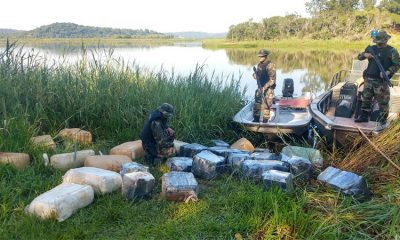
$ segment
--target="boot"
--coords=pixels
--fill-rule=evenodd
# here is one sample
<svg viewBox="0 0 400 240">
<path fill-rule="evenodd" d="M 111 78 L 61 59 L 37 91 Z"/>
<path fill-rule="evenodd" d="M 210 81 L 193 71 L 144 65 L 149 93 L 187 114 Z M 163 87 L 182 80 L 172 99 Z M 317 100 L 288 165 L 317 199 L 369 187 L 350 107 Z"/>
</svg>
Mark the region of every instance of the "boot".
<svg viewBox="0 0 400 240">
<path fill-rule="evenodd" d="M 362 110 L 361 113 L 354 121 L 358 123 L 363 122 L 368 122 L 369 112 L 364 110 Z"/>
</svg>

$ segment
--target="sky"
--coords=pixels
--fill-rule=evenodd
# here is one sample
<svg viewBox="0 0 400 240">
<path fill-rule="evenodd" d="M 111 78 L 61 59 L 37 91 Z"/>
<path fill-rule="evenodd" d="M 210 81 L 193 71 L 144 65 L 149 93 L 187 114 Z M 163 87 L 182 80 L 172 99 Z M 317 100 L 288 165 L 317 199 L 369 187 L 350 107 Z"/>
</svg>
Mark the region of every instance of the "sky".
<svg viewBox="0 0 400 240">
<path fill-rule="evenodd" d="M 266 17 L 283 16 L 295 12 L 303 16 L 307 16 L 305 9 L 305 0 L 243 0 L 239 1 L 231 0 L 118 0 L 33 0 L 10 0 L 1 2 L 0 28 L 8 28 L 22 30 L 29 30 L 56 22 L 70 22 L 90 26 L 137 29 L 148 29 L 160 32 L 198 31 L 214 33 L 219 32 L 227 32 L 230 26 L 252 19 L 257 22 Z"/>
</svg>

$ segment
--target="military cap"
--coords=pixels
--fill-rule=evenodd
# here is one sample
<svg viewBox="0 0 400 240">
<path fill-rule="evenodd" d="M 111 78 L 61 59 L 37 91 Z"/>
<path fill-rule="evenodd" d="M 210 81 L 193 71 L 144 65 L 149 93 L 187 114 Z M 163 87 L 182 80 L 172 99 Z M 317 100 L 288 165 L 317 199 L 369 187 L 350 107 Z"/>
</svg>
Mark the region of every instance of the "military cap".
<svg viewBox="0 0 400 240">
<path fill-rule="evenodd" d="M 174 116 L 175 112 L 174 114 L 174 108 L 171 104 L 167 103 L 163 103 L 162 105 L 158 107 L 158 110 L 162 113 L 164 117 L 169 118 L 173 116 Z"/>
<path fill-rule="evenodd" d="M 373 40 L 374 43 L 384 43 L 390 39 L 392 37 L 385 31 L 379 31 L 376 35 Z"/>
<path fill-rule="evenodd" d="M 269 51 L 265 49 L 261 49 L 258 53 L 258 57 L 264 57 L 269 55 L 271 53 Z"/>
</svg>

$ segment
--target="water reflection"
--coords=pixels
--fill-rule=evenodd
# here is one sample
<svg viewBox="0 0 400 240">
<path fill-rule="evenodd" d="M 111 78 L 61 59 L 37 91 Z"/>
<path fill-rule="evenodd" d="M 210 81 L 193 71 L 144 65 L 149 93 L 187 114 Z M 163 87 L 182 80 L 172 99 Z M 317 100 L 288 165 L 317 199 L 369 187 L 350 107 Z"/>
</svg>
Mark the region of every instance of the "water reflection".
<svg viewBox="0 0 400 240">
<path fill-rule="evenodd" d="M 276 50 L 272 50 L 270 57 L 271 61 L 275 63 L 282 74 L 289 74 L 294 72 L 292 71 L 301 69 L 306 70 L 301 76 L 297 76 L 300 84 L 303 85 L 302 92 L 310 91 L 311 92 L 317 94 L 325 90 L 329 83 L 333 74 L 341 69 L 349 69 L 353 60 L 358 52 L 349 50 L 349 51 L 334 52 L 324 51 L 306 51 L 288 52 Z M 231 64 L 249 65 L 256 64 L 257 58 L 256 56 L 258 49 L 227 49 L 226 51 Z"/>
<path fill-rule="evenodd" d="M 149 44 L 121 45 L 105 44 L 85 44 L 87 51 L 83 51 L 90 56 L 94 53 L 96 58 L 102 54 L 122 59 L 127 62 L 134 62 L 138 65 L 154 71 L 163 69 L 170 73 L 187 75 L 194 70 L 197 64 L 204 65 L 203 69 L 210 75 L 218 79 L 228 80 L 232 78 L 241 78 L 241 86 L 247 89 L 247 96 L 251 98 L 257 86 L 255 81 L 252 77 L 252 66 L 258 62 L 257 53 L 258 49 L 227 49 L 211 50 L 202 48 L 199 42 L 190 42 L 167 45 L 163 44 L 159 45 Z M 352 51 L 333 52 L 323 51 L 302 51 L 290 52 L 272 49 L 270 58 L 277 66 L 277 82 L 276 95 L 280 95 L 284 78 L 293 78 L 295 83 L 295 95 L 300 95 L 305 92 L 310 92 L 315 96 L 323 92 L 329 84 L 330 80 L 334 73 L 341 69 L 349 69 L 356 52 Z M 82 55 L 82 46 L 74 44 L 55 43 L 35 44 L 27 45 L 26 49 L 35 49 L 52 62 L 57 61 L 65 63 L 72 63 L 78 60 Z"/>
</svg>

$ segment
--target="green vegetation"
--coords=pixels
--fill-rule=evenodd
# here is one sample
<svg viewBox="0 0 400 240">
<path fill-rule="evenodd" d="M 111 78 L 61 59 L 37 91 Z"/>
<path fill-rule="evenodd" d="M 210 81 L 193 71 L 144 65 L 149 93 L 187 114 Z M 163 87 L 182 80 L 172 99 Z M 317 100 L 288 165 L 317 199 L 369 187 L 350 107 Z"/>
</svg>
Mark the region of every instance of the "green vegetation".
<svg viewBox="0 0 400 240">
<path fill-rule="evenodd" d="M 366 239 L 370 238 L 391 239 L 399 237 L 400 227 L 399 178 L 383 184 L 374 182 L 373 188 L 375 195 L 371 201 L 363 202 L 344 196 L 313 181 L 307 184 L 299 183 L 295 192 L 287 193 L 277 190 L 264 191 L 261 185 L 241 178 L 240 173 L 224 174 L 213 181 L 201 181 L 199 202 L 187 204 L 168 202 L 160 198 L 161 176 L 166 170 L 164 165 L 149 169 L 156 178 L 156 187 L 151 199 L 131 202 L 125 199 L 118 192 L 104 196 L 96 197 L 94 203 L 79 211 L 66 221 L 61 223 L 49 220 L 43 221 L 24 213 L 24 209 L 35 197 L 60 183 L 62 173 L 45 167 L 41 159 L 42 149 L 33 147 L 28 140 L 32 135 L 50 133 L 54 136 L 62 127 L 80 127 L 90 130 L 95 137 L 94 149 L 106 152 L 110 147 L 125 141 L 136 139 L 144 121 L 149 112 L 163 102 L 170 102 L 177 108 L 177 115 L 171 123 L 179 139 L 191 142 L 207 143 L 211 138 L 220 138 L 231 142 L 242 135 L 231 122 L 231 117 L 245 104 L 237 80 L 231 79 L 223 85 L 223 79 L 210 79 L 198 68 L 188 76 L 172 76 L 162 72 L 149 72 L 116 60 L 110 56 L 102 59 L 84 57 L 74 65 L 68 66 L 63 65 L 49 66 L 32 54 L 22 55 L 11 43 L 0 56 L 0 147 L 1 151 L 29 152 L 32 161 L 30 166 L 20 171 L 8 165 L 0 165 L 0 239 L 189 239 L 228 239 L 236 237 L 260 239 Z"/>
<path fill-rule="evenodd" d="M 49 66 L 34 54 L 24 54 L 16 50 L 11 43 L 0 58 L 0 79 L 2 86 L 0 93 L 4 108 L 0 109 L 0 116 L 13 116 L 23 113 L 31 123 L 40 118 L 40 131 L 47 132 L 69 126 L 81 126 L 93 132 L 95 136 L 112 141 L 123 141 L 138 137 L 140 129 L 149 113 L 163 102 L 169 102 L 177 108 L 177 117 L 172 120 L 172 125 L 176 127 L 178 136 L 182 136 L 182 140 L 193 141 L 203 141 L 212 137 L 234 137 L 234 131 L 226 132 L 221 129 L 227 129 L 230 122 L 230 118 L 242 105 L 243 92 L 241 92 L 238 79 L 209 79 L 199 65 L 190 76 L 170 76 L 165 71 L 155 72 L 147 72 L 135 66 L 127 65 L 123 60 L 112 59 L 112 51 L 105 57 L 102 52 L 91 51 L 87 53 L 84 48 L 81 60 L 72 65 L 66 66 L 61 65 Z M 211 115 L 208 121 L 202 121 Z"/>
<path fill-rule="evenodd" d="M 66 49 L 70 50 L 71 47 L 80 50 L 83 46 L 86 48 L 102 48 L 109 47 L 113 48 L 122 47 L 145 47 L 158 46 L 173 45 L 176 43 L 185 42 L 189 42 L 193 40 L 182 39 L 166 38 L 131 38 L 127 39 L 115 38 L 23 38 L 13 37 L 11 38 L 6 38 L 0 39 L 0 44 L 4 46 L 7 41 L 16 42 L 19 44 L 27 46 L 48 48 L 57 50 L 61 52 L 65 51 Z"/>
<path fill-rule="evenodd" d="M 72 23 L 53 23 L 53 24 L 42 26 L 32 30 L 28 31 L 0 31 L 0 37 L 6 37 L 29 38 L 141 38 L 145 37 L 150 38 L 170 38 L 172 37 L 147 29 L 140 29 L 136 30 L 128 29 L 119 29 L 113 28 L 97 27 L 85 26 Z"/>
<path fill-rule="evenodd" d="M 365 39 L 373 28 L 385 29 L 391 32 L 397 31 L 400 21 L 396 6 L 400 3 L 396 0 L 381 1 L 379 8 L 374 8 L 374 1 L 344 0 L 346 1 L 328 0 L 311 0 L 305 5 L 312 18 L 305 18 L 295 14 L 290 14 L 284 17 L 276 16 L 264 19 L 258 23 L 252 21 L 252 20 L 231 26 L 227 35 L 226 40 L 235 41 L 267 40 L 293 38 L 308 39 L 320 39 L 324 40 L 331 39 L 347 39 L 351 41 Z"/>
<path fill-rule="evenodd" d="M 208 39 L 203 41 L 203 47 L 211 49 L 217 49 L 221 48 L 232 49 L 249 49 L 251 48 L 259 50 L 259 48 L 277 49 L 278 50 L 288 52 L 306 51 L 317 50 L 327 50 L 335 52 L 342 52 L 350 50 L 357 50 L 364 49 L 370 42 L 366 40 L 360 41 L 352 41 L 341 39 L 321 40 L 290 38 L 291 39 L 262 40 L 236 41 L 232 41 L 228 39 Z M 395 43 L 395 45 L 400 45 L 400 43 L 397 39 L 397 35 L 393 37 L 395 38 L 390 41 L 390 44 Z"/>
</svg>

